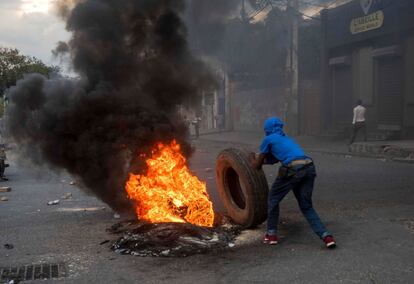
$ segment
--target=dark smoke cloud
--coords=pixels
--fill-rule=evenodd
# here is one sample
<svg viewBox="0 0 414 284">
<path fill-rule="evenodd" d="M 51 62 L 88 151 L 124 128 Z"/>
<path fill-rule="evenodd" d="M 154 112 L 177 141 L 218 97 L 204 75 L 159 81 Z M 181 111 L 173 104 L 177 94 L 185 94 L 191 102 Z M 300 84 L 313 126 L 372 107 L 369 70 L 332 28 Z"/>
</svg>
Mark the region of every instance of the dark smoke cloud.
<svg viewBox="0 0 414 284">
<path fill-rule="evenodd" d="M 182 144 L 187 155 L 191 152 L 187 139 L 187 130 L 177 113 L 177 105 L 195 103 L 202 89 L 211 87 L 213 81 L 206 67 L 190 55 L 186 40 L 186 29 L 180 17 L 184 9 L 184 2 L 179 0 L 83 0 L 79 1 L 58 1 L 58 11 L 67 24 L 66 28 L 73 34 L 69 43 L 60 43 L 54 53 L 67 53 L 73 61 L 73 67 L 82 77 L 76 81 L 59 78 L 49 79 L 37 74 L 28 75 L 9 91 L 10 102 L 8 127 L 9 131 L 24 153 L 29 153 L 32 160 L 65 169 L 80 180 L 84 187 L 115 209 L 132 209 L 125 193 L 124 185 L 130 171 L 137 173 L 145 169 L 137 154 L 150 151 L 157 142 L 175 139 Z"/>
<path fill-rule="evenodd" d="M 53 51 L 52 49 L 52 54 L 56 57 L 60 55 L 68 53 L 70 50 L 69 46 L 66 42 L 60 41 L 57 44 L 56 48 Z"/>
<path fill-rule="evenodd" d="M 195 49 L 209 55 L 215 55 L 220 49 L 226 32 L 226 28 L 230 19 L 236 16 L 240 16 L 240 9 L 241 0 L 186 0 L 188 4 L 187 20 L 190 28 L 190 35 L 192 46 Z"/>
<path fill-rule="evenodd" d="M 240 5 L 241 1 L 239 0 L 211 0 L 207 1 L 203 0 L 186 0 L 190 3 L 190 7 L 194 16 L 201 22 L 208 23 L 218 22 L 222 22 L 228 18 Z"/>
</svg>

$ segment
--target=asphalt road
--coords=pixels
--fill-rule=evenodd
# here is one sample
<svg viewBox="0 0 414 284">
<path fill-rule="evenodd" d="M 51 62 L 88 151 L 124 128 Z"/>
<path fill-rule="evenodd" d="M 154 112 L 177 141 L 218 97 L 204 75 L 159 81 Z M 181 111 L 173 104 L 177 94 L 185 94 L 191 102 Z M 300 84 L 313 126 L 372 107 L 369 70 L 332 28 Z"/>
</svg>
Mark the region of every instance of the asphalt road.
<svg viewBox="0 0 414 284">
<path fill-rule="evenodd" d="M 92 196 L 87 195 L 70 184 L 71 178 L 64 173 L 58 174 L 46 169 L 40 170 L 28 165 L 19 167 L 12 161 L 7 173 L 11 180 L 2 184 L 12 186 L 12 192 L 0 194 L 10 200 L 0 202 L 0 267 L 45 263 L 65 263 L 68 275 L 60 280 L 36 281 L 40 283 L 291 283 L 414 283 L 414 185 L 414 165 L 372 159 L 313 153 L 318 172 L 318 176 L 314 196 L 315 207 L 328 227 L 337 236 L 338 248 L 334 250 L 326 250 L 320 241 L 311 231 L 298 209 L 293 195 L 288 195 L 281 206 L 281 243 L 271 247 L 261 244 L 260 239 L 264 231 L 263 226 L 254 231 L 244 232 L 240 244 L 228 250 L 185 258 L 145 258 L 118 255 L 108 249 L 108 244 L 100 245 L 102 241 L 115 239 L 104 230 L 118 221 L 108 207 Z M 207 181 L 209 190 L 217 210 L 222 208 L 215 191 L 214 173 L 206 168 L 214 168 L 216 154 L 224 148 L 238 146 L 230 143 L 201 140 L 196 142 L 197 149 L 191 161 L 191 167 L 201 178 Z M 72 193 L 74 197 L 55 206 L 46 206 L 47 201 L 61 198 L 66 193 Z M 276 168 L 266 167 L 266 173 L 270 183 L 275 178 Z M 3 244 L 13 244 L 13 249 L 5 249 Z"/>
</svg>

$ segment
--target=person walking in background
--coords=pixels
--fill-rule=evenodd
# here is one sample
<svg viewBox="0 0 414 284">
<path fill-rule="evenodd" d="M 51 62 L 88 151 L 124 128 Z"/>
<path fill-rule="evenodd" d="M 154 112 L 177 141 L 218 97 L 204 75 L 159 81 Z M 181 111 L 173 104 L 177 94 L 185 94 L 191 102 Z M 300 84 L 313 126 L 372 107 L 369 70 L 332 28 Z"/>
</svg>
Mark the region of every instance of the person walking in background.
<svg viewBox="0 0 414 284">
<path fill-rule="evenodd" d="M 194 126 L 195 134 L 195 138 L 198 139 L 200 134 L 200 129 L 201 117 L 197 116 L 193 119 L 192 123 Z"/>
<path fill-rule="evenodd" d="M 8 164 L 6 164 L 6 159 L 7 159 L 5 150 L 5 146 L 4 144 L 0 144 L 0 181 L 8 181 L 8 177 L 7 179 L 4 174 L 5 172 L 5 168 L 8 167 Z"/>
<path fill-rule="evenodd" d="M 286 135 L 283 130 L 284 123 L 279 118 L 270 118 L 265 121 L 264 126 L 265 136 L 260 147 L 260 153 L 258 157 L 253 153 L 250 156 L 250 162 L 253 168 L 261 169 L 263 164 L 272 164 L 281 163 L 278 175 L 271 188 L 268 198 L 268 210 L 267 231 L 262 242 L 266 244 L 274 245 L 278 243 L 279 204 L 290 191 L 293 191 L 301 211 L 313 230 L 323 241 L 327 248 L 334 248 L 336 244 L 335 240 L 331 233 L 327 230 L 313 206 L 312 197 L 316 175 L 316 169 L 313 161 L 294 140 Z"/>
<path fill-rule="evenodd" d="M 216 128 L 218 129 L 219 133 L 221 133 L 224 127 L 224 116 L 222 114 L 218 114 L 215 116 L 216 124 Z"/>
<path fill-rule="evenodd" d="M 367 141 L 367 137 L 366 118 L 365 119 L 366 112 L 366 108 L 361 104 L 363 104 L 362 100 L 358 100 L 356 106 L 353 111 L 354 115 L 353 116 L 353 128 L 352 135 L 349 145 L 353 144 L 357 136 L 358 132 L 362 131 L 364 135 L 364 141 Z"/>
<path fill-rule="evenodd" d="M 189 130 L 191 123 L 192 122 L 188 119 L 186 115 L 183 116 L 183 121 L 188 130 Z"/>
</svg>

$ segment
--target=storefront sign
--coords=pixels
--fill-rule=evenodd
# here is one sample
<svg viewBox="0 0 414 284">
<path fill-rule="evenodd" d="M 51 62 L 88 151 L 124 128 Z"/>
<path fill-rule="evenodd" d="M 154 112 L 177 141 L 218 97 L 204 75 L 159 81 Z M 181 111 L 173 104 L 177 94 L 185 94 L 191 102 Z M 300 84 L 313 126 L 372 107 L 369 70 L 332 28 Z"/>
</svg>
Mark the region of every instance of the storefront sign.
<svg viewBox="0 0 414 284">
<path fill-rule="evenodd" d="M 368 31 L 377 29 L 383 26 L 384 22 L 384 15 L 383 11 L 378 11 L 376 12 L 371 14 L 363 17 L 357 18 L 352 20 L 350 28 L 352 34 L 356 34 Z"/>
<path fill-rule="evenodd" d="M 361 7 L 363 10 L 365 14 L 365 15 L 369 15 L 368 14 L 373 4 L 374 0 L 361 0 L 360 3 Z"/>
</svg>

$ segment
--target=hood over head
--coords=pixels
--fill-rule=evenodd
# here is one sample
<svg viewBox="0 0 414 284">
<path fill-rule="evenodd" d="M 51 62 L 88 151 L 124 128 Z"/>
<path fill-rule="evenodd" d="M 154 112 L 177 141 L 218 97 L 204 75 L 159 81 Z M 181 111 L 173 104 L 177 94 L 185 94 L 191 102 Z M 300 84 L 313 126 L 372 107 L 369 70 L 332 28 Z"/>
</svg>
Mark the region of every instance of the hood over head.
<svg viewBox="0 0 414 284">
<path fill-rule="evenodd" d="M 274 134 L 278 134 L 284 136 L 285 136 L 283 129 L 284 123 L 278 118 L 274 117 L 266 120 L 264 124 L 264 130 L 267 136 Z"/>
</svg>

